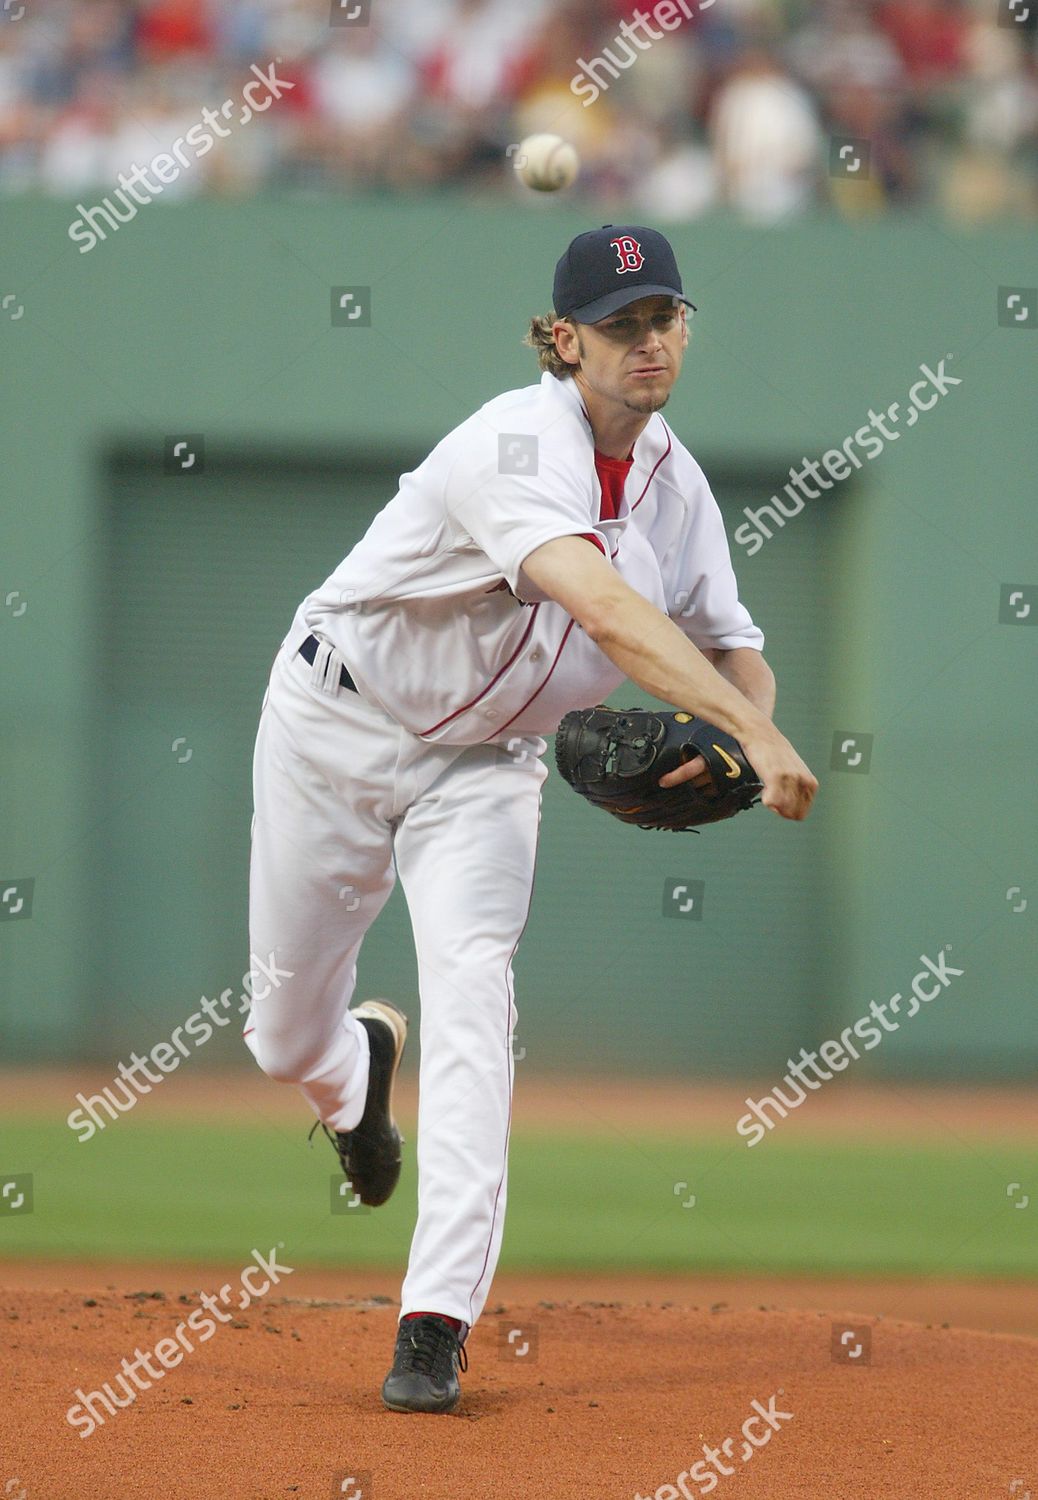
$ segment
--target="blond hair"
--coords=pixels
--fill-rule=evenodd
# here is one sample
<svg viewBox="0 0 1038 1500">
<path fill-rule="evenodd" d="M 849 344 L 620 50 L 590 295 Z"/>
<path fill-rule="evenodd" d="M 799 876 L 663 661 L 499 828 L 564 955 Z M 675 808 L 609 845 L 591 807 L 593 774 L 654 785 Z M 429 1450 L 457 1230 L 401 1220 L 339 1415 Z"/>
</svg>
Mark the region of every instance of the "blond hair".
<svg viewBox="0 0 1038 1500">
<path fill-rule="evenodd" d="M 555 312 L 543 316 L 536 316 L 531 319 L 529 329 L 523 340 L 524 344 L 536 350 L 541 371 L 549 373 L 559 378 L 572 377 L 578 366 L 570 364 L 563 360 L 557 349 L 553 333 L 553 325 L 557 320 Z"/>
</svg>

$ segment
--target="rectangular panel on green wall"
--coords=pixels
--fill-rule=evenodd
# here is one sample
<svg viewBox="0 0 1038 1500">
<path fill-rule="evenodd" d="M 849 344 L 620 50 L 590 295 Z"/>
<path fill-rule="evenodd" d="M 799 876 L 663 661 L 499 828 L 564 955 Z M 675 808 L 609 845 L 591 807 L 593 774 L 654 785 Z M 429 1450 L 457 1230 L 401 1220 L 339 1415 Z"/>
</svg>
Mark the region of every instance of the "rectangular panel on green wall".
<svg viewBox="0 0 1038 1500">
<path fill-rule="evenodd" d="M 391 494 L 405 461 L 305 463 L 285 455 L 223 463 L 195 479 L 159 476 L 127 455 L 112 470 L 104 602 L 102 707 L 96 731 L 98 865 L 106 876 L 94 895 L 98 941 L 90 1041 L 104 1052 L 145 1044 L 194 1010 L 199 998 L 238 984 L 247 963 L 247 882 L 253 739 L 269 666 L 299 600 L 331 571 Z M 698 835 L 650 835 L 597 816 L 552 775 L 547 785 L 534 904 L 516 962 L 522 1037 L 537 1064 L 732 1073 L 766 1064 L 794 1042 L 808 1041 L 827 994 L 836 948 L 824 810 L 802 826 L 783 823 L 761 809 Z M 797 744 L 814 738 L 827 716 L 827 619 L 835 606 L 830 550 L 836 508 L 806 513 L 753 559 L 736 559 L 743 596 L 768 636 L 767 655 L 779 676 L 782 726 Z M 364 943 L 360 984 L 414 1002 L 415 968 L 407 909 L 398 889 Z M 667 911 L 666 882 L 702 884 L 703 906 L 693 921 Z M 713 477 L 733 528 L 762 487 Z M 237 1056 L 238 1041 L 230 1028 L 206 1053 L 207 1062 Z M 645 695 L 627 685 L 613 701 L 644 701 Z"/>
</svg>

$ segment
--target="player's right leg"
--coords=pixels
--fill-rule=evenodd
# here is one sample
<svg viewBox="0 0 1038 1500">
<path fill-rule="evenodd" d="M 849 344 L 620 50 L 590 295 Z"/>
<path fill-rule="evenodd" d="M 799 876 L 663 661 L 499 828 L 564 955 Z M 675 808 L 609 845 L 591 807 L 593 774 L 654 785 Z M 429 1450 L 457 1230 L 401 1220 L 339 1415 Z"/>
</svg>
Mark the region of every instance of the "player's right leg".
<svg viewBox="0 0 1038 1500">
<path fill-rule="evenodd" d="M 362 937 L 387 900 L 395 881 L 390 822 L 398 726 L 345 688 L 331 694 L 318 689 L 315 668 L 281 650 L 274 664 L 258 730 L 254 761 L 254 807 L 250 872 L 250 950 L 278 977 L 276 986 L 257 979 L 244 1037 L 262 1069 L 275 1080 L 295 1083 L 330 1132 L 350 1132 L 363 1123 L 369 1101 L 369 1061 L 374 1055 L 378 1078 L 371 1077 L 387 1107 L 403 1037 L 384 1038 L 393 1018 L 349 1011 Z"/>
</svg>

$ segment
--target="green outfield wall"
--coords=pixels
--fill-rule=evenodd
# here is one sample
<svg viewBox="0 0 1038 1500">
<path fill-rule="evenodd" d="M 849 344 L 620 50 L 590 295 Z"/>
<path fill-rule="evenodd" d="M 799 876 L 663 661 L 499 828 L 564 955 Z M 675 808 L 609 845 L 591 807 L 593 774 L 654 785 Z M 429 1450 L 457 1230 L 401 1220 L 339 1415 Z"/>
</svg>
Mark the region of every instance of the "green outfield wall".
<svg viewBox="0 0 1038 1500">
<path fill-rule="evenodd" d="M 822 781 L 813 816 L 795 827 L 761 811 L 700 835 L 645 835 L 595 815 L 552 775 L 547 787 L 533 911 L 516 963 L 522 1067 L 780 1076 L 788 1056 L 834 1035 L 913 980 L 923 955 L 965 971 L 858 1063 L 861 1075 L 1025 1078 L 1038 1064 L 1034 920 L 1038 905 L 1032 751 L 1036 736 L 1038 315 L 1027 299 L 1038 270 L 1027 231 L 962 233 L 917 220 L 851 225 L 823 220 L 765 232 L 718 220 L 671 231 L 697 312 L 687 366 L 666 415 L 707 471 L 730 526 L 736 570 L 779 680 L 778 719 Z M 0 1043 L 6 1060 L 111 1059 L 152 1048 L 208 996 L 239 985 L 246 965 L 251 740 L 271 660 L 300 597 L 324 578 L 428 447 L 492 394 L 536 379 L 532 353 L 519 343 L 529 313 L 547 310 L 553 260 L 586 221 L 554 201 L 529 212 L 463 200 L 354 201 L 317 198 L 152 206 L 85 256 L 66 236 L 74 204 L 6 199 L 0 208 L 0 364 L 4 489 L 0 559 Z M 406 906 L 398 890 L 364 945 L 361 987 L 410 1002 L 416 977 Z M 795 467 L 849 444 L 862 463 L 780 525 L 764 509 Z M 370 287 L 371 326 L 332 327 L 332 288 Z M 204 472 L 165 474 L 166 439 L 204 437 Z M 245 1060 L 232 1025 L 185 1066 Z M 668 890 L 702 881 L 699 919 L 674 915 Z M 891 436 L 871 458 L 853 438 L 884 412 Z M 946 391 L 910 423 L 910 389 L 929 402 L 926 365 Z"/>
</svg>

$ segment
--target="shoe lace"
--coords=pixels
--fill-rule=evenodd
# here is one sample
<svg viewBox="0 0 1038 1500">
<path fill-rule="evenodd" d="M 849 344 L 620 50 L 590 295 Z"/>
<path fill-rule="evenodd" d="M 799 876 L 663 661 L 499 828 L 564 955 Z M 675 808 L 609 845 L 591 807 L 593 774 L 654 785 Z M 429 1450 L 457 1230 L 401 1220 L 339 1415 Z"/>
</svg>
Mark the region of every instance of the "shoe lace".
<svg viewBox="0 0 1038 1500">
<path fill-rule="evenodd" d="M 336 1151 L 344 1171 L 348 1168 L 344 1144 L 341 1137 L 318 1119 L 306 1137 L 311 1144 L 314 1135 L 319 1128 Z"/>
<path fill-rule="evenodd" d="M 456 1357 L 462 1373 L 467 1372 L 468 1364 L 464 1345 L 460 1343 L 450 1327 L 433 1318 L 414 1318 L 405 1325 L 410 1346 L 405 1356 L 410 1367 L 417 1372 L 434 1378 L 448 1378 L 453 1372 L 453 1362 Z"/>
<path fill-rule="evenodd" d="M 319 1128 L 326 1137 L 338 1151 L 338 1140 L 337 1135 L 326 1126 L 322 1121 L 318 1120 L 314 1124 L 308 1134 L 308 1142 L 312 1142 L 313 1136 Z"/>
</svg>

